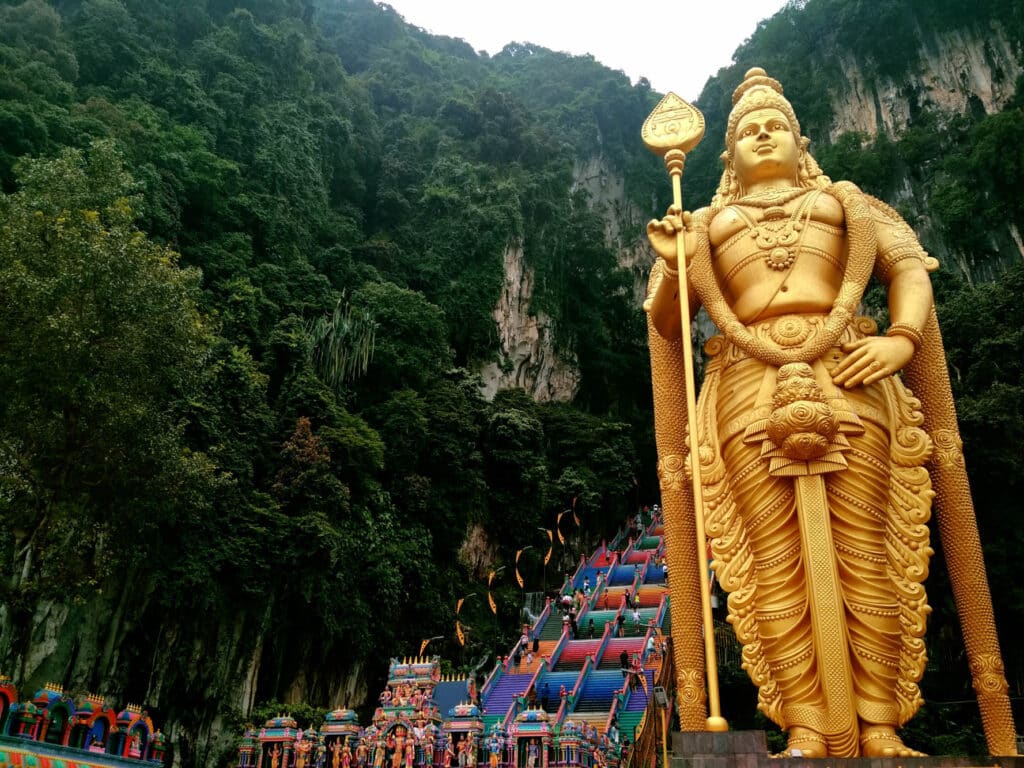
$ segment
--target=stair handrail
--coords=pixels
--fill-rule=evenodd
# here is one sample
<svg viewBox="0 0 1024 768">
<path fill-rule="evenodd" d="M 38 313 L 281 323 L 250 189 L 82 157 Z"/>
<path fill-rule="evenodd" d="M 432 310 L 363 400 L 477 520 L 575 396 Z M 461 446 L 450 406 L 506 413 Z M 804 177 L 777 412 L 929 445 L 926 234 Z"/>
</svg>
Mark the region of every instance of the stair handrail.
<svg viewBox="0 0 1024 768">
<path fill-rule="evenodd" d="M 562 701 L 556 715 L 555 724 L 561 725 L 569 712 L 574 710 L 577 702 L 581 687 L 585 680 L 588 670 L 593 666 L 593 658 L 589 653 L 585 658 L 583 665 L 573 688 Z"/>
<path fill-rule="evenodd" d="M 587 596 L 586 601 L 589 607 L 592 608 L 596 605 L 597 598 L 599 594 L 606 586 L 606 578 L 603 578 L 604 574 L 599 571 L 595 576 L 595 584 L 589 596 Z"/>
<path fill-rule="evenodd" d="M 585 599 L 576 617 L 578 629 L 582 625 L 582 621 L 590 609 L 590 603 L 589 599 Z"/>
<path fill-rule="evenodd" d="M 572 573 L 569 580 L 570 594 L 575 591 L 576 587 L 575 587 L 577 579 L 582 571 L 587 567 L 587 560 L 585 556 L 581 554 L 579 563 L 578 563 L 576 568 Z"/>
<path fill-rule="evenodd" d="M 589 567 L 598 567 L 595 562 L 600 558 L 606 557 L 608 552 L 606 540 L 602 540 L 601 544 L 596 548 L 591 556 L 588 560 Z"/>
<path fill-rule="evenodd" d="M 627 546 L 622 550 L 620 558 L 620 562 L 626 563 L 631 552 L 635 551 L 635 545 L 636 543 L 632 536 L 629 536 Z"/>
<path fill-rule="evenodd" d="M 548 657 L 549 666 L 553 669 L 567 642 L 568 642 L 569 630 L 568 622 L 563 621 L 563 630 L 556 644 L 552 649 Z"/>
<path fill-rule="evenodd" d="M 485 701 L 492 685 L 496 683 L 502 672 L 502 663 L 500 658 L 497 659 L 494 667 L 485 680 L 480 692 L 480 697 L 481 705 Z"/>
<path fill-rule="evenodd" d="M 618 550 L 621 543 L 622 538 L 626 535 L 626 528 L 619 528 L 612 539 L 611 546 L 613 552 Z"/>
<path fill-rule="evenodd" d="M 658 610 L 655 617 L 655 625 L 660 629 L 664 620 L 664 616 L 668 613 L 670 597 L 667 591 L 663 594 L 659 603 Z"/>
<path fill-rule="evenodd" d="M 605 622 L 604 630 L 599 644 L 594 654 L 595 664 L 598 667 L 603 657 L 611 637 L 611 622 Z"/>
<path fill-rule="evenodd" d="M 600 569 L 595 577 L 595 586 L 589 599 L 592 606 L 596 608 L 598 596 L 606 591 L 609 587 L 609 575 L 616 562 L 617 554 L 613 554 L 608 564 Z"/>
<path fill-rule="evenodd" d="M 574 696 L 578 696 L 581 688 L 585 681 L 588 670 L 592 668 L 594 660 L 592 654 L 586 654 L 584 660 L 584 661 L 574 687 L 570 693 Z"/>
<path fill-rule="evenodd" d="M 548 663 L 548 659 L 541 659 L 540 662 L 525 687 L 523 692 L 528 698 L 531 688 L 536 692 L 536 686 L 538 679 Z M 518 713 L 518 697 L 513 697 L 512 705 L 502 721 L 502 727 L 507 731 Z"/>
<path fill-rule="evenodd" d="M 634 578 L 631 587 L 630 594 L 634 599 L 641 584 L 642 586 L 645 567 L 637 568 L 635 567 L 640 563 L 634 563 Z M 632 608 L 632 605 L 628 606 Z"/>
<path fill-rule="evenodd" d="M 619 694 L 622 692 L 616 691 L 613 697 L 612 704 L 605 722 L 604 733 L 608 733 L 610 727 L 614 719 L 617 718 L 621 707 L 625 705 L 625 699 Z M 621 732 L 620 734 L 620 744 L 621 742 Z"/>
<path fill-rule="evenodd" d="M 542 610 L 533 626 L 531 627 L 530 634 L 536 637 L 542 629 L 545 621 L 551 615 L 552 609 L 552 599 L 547 597 L 544 609 Z"/>
</svg>

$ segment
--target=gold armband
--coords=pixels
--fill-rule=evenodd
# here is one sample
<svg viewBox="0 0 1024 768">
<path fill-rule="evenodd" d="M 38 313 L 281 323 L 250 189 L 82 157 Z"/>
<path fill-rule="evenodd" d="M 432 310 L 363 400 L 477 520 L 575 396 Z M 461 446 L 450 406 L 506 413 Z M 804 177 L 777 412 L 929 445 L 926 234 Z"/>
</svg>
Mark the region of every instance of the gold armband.
<svg viewBox="0 0 1024 768">
<path fill-rule="evenodd" d="M 923 342 L 923 336 L 920 330 L 907 323 L 898 322 L 890 325 L 885 335 L 889 337 L 896 336 L 902 336 L 911 340 L 916 350 L 920 348 Z"/>
<path fill-rule="evenodd" d="M 902 241 L 894 243 L 878 254 L 875 271 L 876 276 L 887 285 L 892 279 L 893 271 L 897 264 L 908 259 L 912 259 L 923 263 L 927 255 L 916 240 L 909 238 Z"/>
<path fill-rule="evenodd" d="M 662 260 L 662 271 L 663 275 L 672 279 L 678 280 L 679 275 L 678 270 L 673 269 L 669 267 L 668 263 Z"/>
</svg>

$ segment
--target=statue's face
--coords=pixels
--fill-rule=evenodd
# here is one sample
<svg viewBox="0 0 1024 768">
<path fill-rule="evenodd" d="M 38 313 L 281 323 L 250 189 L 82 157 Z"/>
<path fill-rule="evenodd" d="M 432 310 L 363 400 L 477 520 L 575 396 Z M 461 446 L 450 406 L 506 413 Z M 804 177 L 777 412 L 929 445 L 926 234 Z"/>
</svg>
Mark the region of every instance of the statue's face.
<svg viewBox="0 0 1024 768">
<path fill-rule="evenodd" d="M 796 182 L 798 172 L 799 150 L 791 125 L 783 113 L 774 107 L 751 111 L 738 122 L 734 138 L 733 166 L 741 187 L 746 187 L 753 183 L 778 180 Z"/>
</svg>

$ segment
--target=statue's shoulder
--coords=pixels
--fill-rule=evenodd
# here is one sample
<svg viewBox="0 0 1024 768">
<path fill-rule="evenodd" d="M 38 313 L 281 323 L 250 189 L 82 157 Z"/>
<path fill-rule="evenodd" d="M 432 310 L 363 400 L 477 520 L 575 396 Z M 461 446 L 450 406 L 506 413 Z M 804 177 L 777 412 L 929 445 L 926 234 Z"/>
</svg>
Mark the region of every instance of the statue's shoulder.
<svg viewBox="0 0 1024 768">
<path fill-rule="evenodd" d="M 875 231 L 877 242 L 878 260 L 876 266 L 876 273 L 884 282 L 888 282 L 896 271 L 921 268 L 931 272 L 938 268 L 938 261 L 924 251 L 914 230 L 896 210 L 883 201 L 870 195 L 864 194 L 875 224 Z"/>
<path fill-rule="evenodd" d="M 739 211 L 732 206 L 730 205 L 721 208 L 713 209 L 709 207 L 700 209 L 694 213 L 695 230 L 706 232 L 712 245 L 716 247 L 738 231 L 746 226 L 746 221 L 742 217 Z"/>
<path fill-rule="evenodd" d="M 826 191 L 822 191 L 815 196 L 810 214 L 812 218 L 816 221 L 835 226 L 842 226 L 845 219 L 845 213 L 841 202 L 833 195 Z"/>
</svg>

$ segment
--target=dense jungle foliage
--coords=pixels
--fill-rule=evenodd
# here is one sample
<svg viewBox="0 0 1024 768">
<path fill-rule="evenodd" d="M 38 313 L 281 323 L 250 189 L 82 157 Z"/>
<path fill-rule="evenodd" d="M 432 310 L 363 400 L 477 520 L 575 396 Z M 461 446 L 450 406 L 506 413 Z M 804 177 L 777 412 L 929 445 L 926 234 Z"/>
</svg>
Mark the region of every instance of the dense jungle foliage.
<svg viewBox="0 0 1024 768">
<path fill-rule="evenodd" d="M 520 591 L 510 566 L 515 549 L 533 545 L 519 563 L 532 591 L 556 582 L 587 543 L 616 525 L 654 485 L 644 322 L 636 308 L 632 274 L 618 265 L 604 217 L 573 184 L 574 159 L 602 156 L 647 208 L 663 173 L 635 139 L 657 96 L 595 62 L 518 44 L 487 60 L 460 41 L 427 36 L 371 1 L 6 1 L 0 4 L 0 374 L 0 501 L 3 505 L 0 667 L 28 687 L 46 679 L 156 705 L 157 720 L 182 723 L 179 751 L 200 762 L 194 742 L 210 720 L 239 717 L 238 691 L 254 653 L 260 664 L 253 697 L 361 703 L 363 694 L 342 691 L 346 677 L 379 691 L 388 656 L 414 653 L 423 637 L 445 636 L 430 649 L 463 664 L 476 664 L 518 630 Z M 512 390 L 485 401 L 476 371 L 498 355 L 493 310 L 503 286 L 503 252 L 518 243 L 537 277 L 533 308 L 551 317 L 559 353 L 582 373 L 574 404 L 540 403 Z M 54 600 L 70 604 L 58 648 L 39 663 L 37 611 Z M 498 617 L 479 596 L 460 615 L 469 640 L 464 652 L 454 641 L 455 599 L 484 591 L 488 569 L 506 567 L 495 581 Z M 542 559 L 556 515 L 573 504 L 586 532 L 562 519 L 571 543 L 545 570 Z"/>
<path fill-rule="evenodd" d="M 357 702 L 380 687 L 387 656 L 414 654 L 421 639 L 441 635 L 430 650 L 472 667 L 517 632 L 520 591 L 510 573 L 517 548 L 530 590 L 553 584 L 571 561 L 655 492 L 648 361 L 632 275 L 616 257 L 640 232 L 608 242 L 608 221 L 619 213 L 596 206 L 574 182 L 573 165 L 597 156 L 625 180 L 626 201 L 650 216 L 665 208 L 668 187 L 661 167 L 639 144 L 639 127 L 660 96 L 593 61 L 517 42 L 488 58 L 458 40 L 428 35 L 368 0 L 0 0 L 0 549 L 0 668 L 28 688 L 47 680 L 154 704 L 158 721 L 175 724 L 175 750 L 190 766 L 219 759 L 216 731 L 235 729 L 250 701 Z M 925 246 L 961 266 L 936 276 L 937 291 L 1013 692 L 1024 688 L 1024 652 L 1007 641 L 1021 631 L 1019 563 L 1024 394 L 1021 382 L 1024 270 L 1007 232 L 1024 218 L 1024 91 L 1000 114 L 941 115 L 922 110 L 903 134 L 827 138 L 832 116 L 821 89 L 840 85 L 842 54 L 860 61 L 871 77 L 900 79 L 911 67 L 901 35 L 912 26 L 921 40 L 946 29 L 981 30 L 998 18 L 1019 51 L 1024 43 L 1024 11 L 1008 0 L 963 4 L 894 0 L 806 0 L 765 21 L 699 99 L 710 130 L 687 167 L 686 195 L 706 201 L 715 186 L 728 97 L 747 67 L 759 64 L 784 82 L 826 173 L 848 179 L 932 222 Z M 532 309 L 550 316 L 559 354 L 581 372 L 573 403 L 537 403 L 518 390 L 483 399 L 477 371 L 500 358 L 493 310 L 503 288 L 503 255 L 517 244 L 536 275 Z M 913 744 L 933 752 L 976 751 L 980 740 L 955 614 L 939 556 L 931 580 L 930 670 Z M 583 524 L 579 531 L 562 518 L 570 543 L 545 570 L 542 559 L 557 514 L 572 504 Z M 741 675 L 725 675 L 733 725 L 753 721 L 753 694 Z M 456 599 L 473 594 L 459 615 L 469 635 L 465 650 L 453 641 Z M 497 617 L 484 600 L 488 570 L 505 566 L 496 581 Z"/>
</svg>

